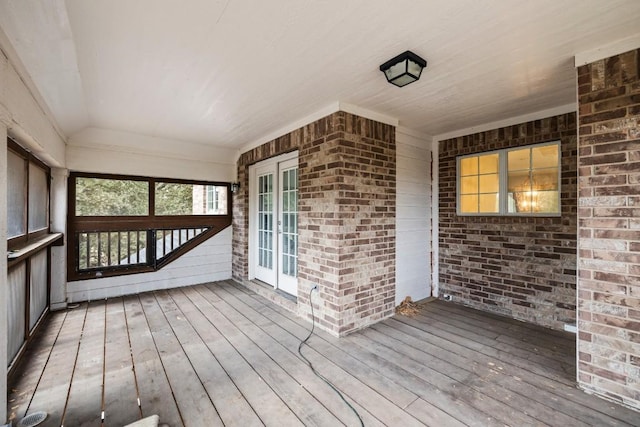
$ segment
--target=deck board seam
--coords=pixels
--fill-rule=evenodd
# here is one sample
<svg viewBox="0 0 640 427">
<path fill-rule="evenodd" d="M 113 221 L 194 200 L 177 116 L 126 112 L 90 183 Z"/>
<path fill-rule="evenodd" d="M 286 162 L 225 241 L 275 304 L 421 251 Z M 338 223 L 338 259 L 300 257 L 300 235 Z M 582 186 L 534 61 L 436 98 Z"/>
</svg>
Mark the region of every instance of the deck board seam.
<svg viewBox="0 0 640 427">
<path fill-rule="evenodd" d="M 237 327 L 235 323 L 231 320 L 219 309 L 210 301 L 213 309 L 228 322 L 237 328 L 239 332 L 257 348 L 269 359 L 276 365 L 280 367 L 285 374 L 295 383 L 301 386 L 301 385 L 296 379 L 291 376 L 287 370 L 282 368 L 269 354 L 264 351 L 264 349 L 248 336 L 242 329 Z M 274 392 L 290 410 L 299 420 L 303 424 L 305 424 L 305 420 L 303 420 L 294 408 L 289 405 L 280 393 L 270 385 L 269 386 Z M 203 297 L 209 301 L 206 295 L 203 295 L 201 291 L 202 287 L 199 287 L 197 290 Z M 255 370 L 255 366 L 252 365 L 250 361 L 245 358 L 245 359 Z M 263 375 L 256 371 L 262 379 Z M 244 354 L 242 357 L 244 358 Z"/>
<path fill-rule="evenodd" d="M 289 313 L 285 313 L 273 312 L 280 316 L 281 316 L 296 324 L 299 328 L 304 329 L 305 333 L 309 331 L 299 322 L 303 319 L 294 316 Z M 346 372 L 345 367 L 330 359 L 321 351 L 317 348 L 310 344 L 309 348 L 315 351 L 320 356 L 325 359 L 329 360 L 329 362 L 333 364 L 339 369 Z M 348 357 L 352 358 L 359 363 L 368 368 L 370 368 L 367 364 L 355 358 L 350 354 L 345 352 L 344 350 L 334 346 L 333 344 L 320 337 L 320 335 L 317 335 L 317 339 L 318 338 L 322 339 L 325 343 L 333 348 L 337 351 L 344 353 Z M 364 382 L 359 378 L 354 376 L 353 378 L 360 383 L 365 387 L 370 389 L 373 392 L 379 395 L 383 399 L 387 400 L 391 404 L 401 409 L 402 408 L 390 400 L 386 397 L 380 394 L 377 390 L 373 389 L 370 385 Z M 231 284 L 221 287 L 228 292 L 229 288 L 233 289 L 237 291 L 236 285 Z M 280 328 L 297 340 L 301 339 L 285 328 Z M 271 305 L 264 304 L 263 301 L 256 302 L 267 308 L 270 312 L 272 308 Z M 250 309 L 254 311 L 259 315 L 264 317 L 265 315 L 257 311 L 249 306 Z M 273 319 L 268 319 L 272 322 L 277 326 L 280 327 Z M 361 405 L 361 403 L 356 400 L 355 402 Z M 293 355 L 297 357 L 296 353 Z M 294 353 L 291 349 L 290 351 Z M 371 415 L 375 417 L 372 413 Z M 353 399 L 353 396 L 350 397 Z M 415 401 L 415 398 L 412 400 Z"/>
<path fill-rule="evenodd" d="M 180 408 L 177 404 L 176 396 L 170 380 L 166 370 L 165 364 L 161 357 L 158 357 L 159 361 L 162 367 L 163 371 L 171 392 L 173 399 L 176 403 L 176 408 L 181 421 L 184 426 L 184 418 Z M 148 317 L 141 299 L 138 295 L 138 299 L 149 331 L 155 348 L 158 355 L 162 354 L 161 353 L 151 328 Z"/>
</svg>

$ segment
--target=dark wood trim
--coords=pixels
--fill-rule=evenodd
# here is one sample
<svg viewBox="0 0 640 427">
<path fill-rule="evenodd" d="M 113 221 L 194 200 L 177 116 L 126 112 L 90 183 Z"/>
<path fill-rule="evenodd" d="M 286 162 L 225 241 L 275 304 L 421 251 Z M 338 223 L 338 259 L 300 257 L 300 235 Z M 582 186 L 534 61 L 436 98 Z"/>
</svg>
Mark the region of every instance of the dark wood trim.
<svg viewBox="0 0 640 427">
<path fill-rule="evenodd" d="M 31 267 L 32 261 L 30 256 L 25 263 L 25 294 L 24 319 L 25 324 L 24 327 L 24 331 L 23 344 L 27 341 L 30 335 L 30 322 L 31 300 Z"/>
<path fill-rule="evenodd" d="M 211 181 L 195 180 L 171 178 L 130 175 L 100 173 L 78 172 L 71 172 L 68 178 L 75 177 L 97 178 L 102 179 L 125 180 L 142 181 L 146 181 L 150 183 L 173 183 L 184 184 L 205 185 L 228 186 L 230 187 L 230 183 L 219 181 Z"/>
<path fill-rule="evenodd" d="M 148 210 L 150 218 L 151 217 L 155 217 L 155 186 L 156 180 L 152 178 L 152 179 L 149 180 L 149 190 L 148 201 L 149 205 Z"/>
<path fill-rule="evenodd" d="M 69 224 L 68 233 L 77 232 L 85 232 L 143 230 L 178 228 L 217 227 L 222 227 L 230 223 L 228 216 L 211 216 L 199 215 L 197 216 L 153 217 L 124 217 L 120 220 L 115 217 L 96 217 L 79 219 L 73 224 Z"/>
<path fill-rule="evenodd" d="M 7 140 L 8 149 L 12 150 L 16 154 L 22 157 L 26 160 L 28 160 L 50 173 L 50 167 L 31 152 L 23 147 L 10 137 L 8 137 Z"/>
<path fill-rule="evenodd" d="M 51 201 L 51 170 L 49 166 L 11 138 L 7 138 L 7 147 L 9 151 L 15 154 L 23 160 L 24 174 L 25 178 L 22 191 L 24 198 L 24 211 L 22 222 L 24 229 L 24 234 L 7 240 L 7 248 L 10 252 L 7 261 L 7 272 L 25 263 L 25 280 L 23 284 L 25 291 L 25 302 L 21 315 L 24 321 L 24 331 L 23 342 L 8 368 L 8 378 L 12 377 L 24 354 L 28 344 L 33 338 L 49 312 L 51 288 L 51 246 L 63 244 L 63 233 L 50 233 Z M 31 164 L 43 170 L 46 178 L 46 227 L 42 229 L 31 232 L 29 223 L 30 197 L 30 183 L 32 178 L 30 172 Z M 43 311 L 31 329 L 31 288 L 32 256 L 46 250 L 46 304 Z"/>
<path fill-rule="evenodd" d="M 29 192 L 29 161 L 28 155 L 23 164 L 25 176 L 25 180 L 23 184 L 23 193 L 25 196 L 24 202 L 23 223 L 24 228 L 27 242 L 29 239 L 29 220 L 28 222 L 29 214 L 29 201 L 30 197 Z"/>
<path fill-rule="evenodd" d="M 50 246 L 58 246 L 63 244 L 63 233 L 53 233 L 40 237 L 39 240 L 32 240 L 26 245 L 24 245 L 18 249 L 14 249 L 13 252 L 8 255 L 8 269 L 10 269 L 24 260 Z"/>
<path fill-rule="evenodd" d="M 134 274 L 145 273 L 156 271 L 154 267 L 143 264 L 141 265 L 113 266 L 89 269 L 81 272 L 73 271 L 71 275 L 68 277 L 68 281 L 75 281 L 92 279 L 110 277 Z"/>
<path fill-rule="evenodd" d="M 51 172 L 50 167 L 43 162 L 11 138 L 7 138 L 7 145 L 8 149 L 20 157 L 24 160 L 24 166 L 25 180 L 23 184 L 23 193 L 25 196 L 24 201 L 25 207 L 22 220 L 25 232 L 25 234 L 11 238 L 7 240 L 7 246 L 10 251 L 28 244 L 32 241 L 38 239 L 42 236 L 48 234 L 50 230 L 50 212 L 51 196 L 50 198 Z M 30 178 L 29 167 L 31 163 L 44 170 L 47 180 L 47 206 L 46 219 L 47 227 L 33 232 L 29 232 L 29 186 Z"/>
<path fill-rule="evenodd" d="M 44 324 L 50 313 L 49 309 L 49 305 L 48 303 L 42 314 L 35 324 L 31 331 L 28 332 L 28 335 L 8 367 L 7 374 L 7 381 L 15 381 L 15 375 L 17 372 L 17 368 L 24 362 L 28 363 L 24 358 L 27 349 L 39 330 L 42 324 Z M 25 327 L 25 330 L 28 331 L 28 322 Z"/>
<path fill-rule="evenodd" d="M 50 305 L 51 297 L 51 285 L 52 281 L 51 279 L 52 275 L 51 266 L 52 255 L 51 246 L 47 246 L 47 273 L 46 271 L 47 278 L 47 284 L 46 295 L 47 307 L 51 306 Z M 64 239 L 61 239 L 60 243 L 62 243 Z"/>
<path fill-rule="evenodd" d="M 68 178 L 67 253 L 67 279 L 70 281 L 154 271 L 163 267 L 232 224 L 232 202 L 231 183 L 225 182 L 204 181 L 111 174 L 101 174 L 82 172 L 71 172 Z M 76 216 L 76 181 L 77 177 L 120 180 L 129 180 L 147 182 L 149 190 L 148 197 L 149 210 L 148 215 L 130 216 Z M 79 249 L 78 234 L 85 232 L 91 233 L 102 232 L 130 232 L 147 231 L 147 259 L 145 263 L 134 265 L 116 265 L 79 271 L 79 261 L 76 256 Z M 156 182 L 194 185 L 227 187 L 227 215 L 155 215 L 155 192 Z M 165 257 L 159 262 L 155 258 L 156 250 L 155 231 L 160 230 L 183 229 L 188 228 L 209 228 L 204 232 Z"/>
</svg>

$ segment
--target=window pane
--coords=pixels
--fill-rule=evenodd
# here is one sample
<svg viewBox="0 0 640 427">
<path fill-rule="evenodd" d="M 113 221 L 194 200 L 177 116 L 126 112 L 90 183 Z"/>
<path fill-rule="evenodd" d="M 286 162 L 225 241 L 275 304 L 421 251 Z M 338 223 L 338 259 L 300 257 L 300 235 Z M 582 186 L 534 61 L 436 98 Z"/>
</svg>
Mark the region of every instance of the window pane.
<svg viewBox="0 0 640 427">
<path fill-rule="evenodd" d="M 486 213 L 499 213 L 499 197 L 497 192 L 492 194 L 481 194 L 479 197 L 479 212 Z"/>
<path fill-rule="evenodd" d="M 558 144 L 549 145 L 538 147 L 532 149 L 532 167 L 535 169 L 557 167 L 559 164 L 558 158 L 559 146 Z"/>
<path fill-rule="evenodd" d="M 191 215 L 204 214 L 206 209 L 205 203 L 206 197 L 205 195 L 206 187 L 201 185 L 166 183 L 160 182 L 155 184 L 155 215 Z"/>
<path fill-rule="evenodd" d="M 527 147 L 526 149 L 514 150 L 508 152 L 508 171 L 523 170 L 530 170 L 530 155 L 531 149 Z"/>
<path fill-rule="evenodd" d="M 463 194 L 478 194 L 478 176 L 471 176 L 469 177 L 465 177 L 461 178 L 460 193 Z"/>
<path fill-rule="evenodd" d="M 558 190 L 558 168 L 547 168 L 549 169 L 534 170 L 532 174 L 534 186 L 537 190 Z"/>
<path fill-rule="evenodd" d="M 499 154 L 495 153 L 497 154 L 485 155 L 479 157 L 479 174 L 489 174 L 498 173 L 499 167 Z"/>
<path fill-rule="evenodd" d="M 461 203 L 460 211 L 463 213 L 478 213 L 478 195 L 464 195 L 460 197 L 460 205 Z"/>
<path fill-rule="evenodd" d="M 207 193 L 206 202 L 206 208 L 208 212 L 217 209 L 217 203 L 215 191 L 215 186 L 207 186 L 206 195 Z"/>
<path fill-rule="evenodd" d="M 273 236 L 273 219 L 274 213 L 272 203 L 272 174 L 260 176 L 258 179 L 259 197 L 258 213 L 259 217 L 259 225 L 258 229 L 259 243 L 258 250 L 259 256 L 258 265 L 265 268 L 273 269 L 273 246 L 272 242 Z"/>
<path fill-rule="evenodd" d="M 226 215 L 227 211 L 227 186 L 215 186 L 209 185 L 207 192 L 207 209 L 206 214 L 211 215 Z M 194 201 L 196 196 L 194 192 Z"/>
<path fill-rule="evenodd" d="M 538 212 L 551 213 L 560 213 L 559 199 L 559 195 L 558 191 L 539 191 L 536 195 L 535 206 Z"/>
<path fill-rule="evenodd" d="M 519 213 L 530 213 L 532 210 L 532 193 L 529 191 L 521 191 L 513 193 L 514 205 L 514 211 L 512 212 Z"/>
<path fill-rule="evenodd" d="M 498 174 L 492 174 L 490 175 L 481 175 L 479 178 L 479 193 L 499 193 L 499 178 Z"/>
<path fill-rule="evenodd" d="M 226 187 L 214 187 L 216 191 L 208 191 L 209 186 L 204 185 L 158 182 L 155 185 L 155 214 L 160 216 L 169 215 L 226 215 L 227 208 L 226 197 Z M 208 196 L 214 198 L 208 200 Z"/>
<path fill-rule="evenodd" d="M 24 219 L 26 203 L 26 197 L 25 186 L 26 182 L 25 163 L 24 159 L 11 151 L 8 151 L 8 157 L 7 161 L 8 187 L 7 201 L 8 209 L 8 238 L 17 237 L 26 233 Z"/>
<path fill-rule="evenodd" d="M 29 164 L 29 217 L 28 222 L 29 232 L 44 229 L 48 227 L 48 188 L 47 181 L 48 177 L 45 170 L 33 164 Z"/>
<path fill-rule="evenodd" d="M 477 175 L 478 171 L 478 157 L 470 157 L 464 158 L 460 160 L 460 176 Z"/>
<path fill-rule="evenodd" d="M 525 171 L 509 171 L 508 176 L 508 185 L 507 185 L 509 193 L 516 192 L 526 190 L 530 190 L 529 173 L 528 169 Z"/>
<path fill-rule="evenodd" d="M 131 216 L 148 215 L 149 209 L 148 203 L 149 191 L 148 183 L 143 181 L 123 180 L 77 177 L 76 182 L 76 216 Z"/>
<path fill-rule="evenodd" d="M 553 144 L 511 151 L 508 154 L 509 169 L 508 180 L 508 189 L 509 193 L 508 212 L 513 213 L 529 213 L 533 214 L 548 213 L 559 213 L 560 209 L 559 192 L 559 144 Z"/>
<path fill-rule="evenodd" d="M 510 200 L 509 205 L 509 213 L 516 213 L 531 212 L 531 199 L 532 187 L 529 170 L 511 171 L 508 174 L 508 188 Z"/>
</svg>

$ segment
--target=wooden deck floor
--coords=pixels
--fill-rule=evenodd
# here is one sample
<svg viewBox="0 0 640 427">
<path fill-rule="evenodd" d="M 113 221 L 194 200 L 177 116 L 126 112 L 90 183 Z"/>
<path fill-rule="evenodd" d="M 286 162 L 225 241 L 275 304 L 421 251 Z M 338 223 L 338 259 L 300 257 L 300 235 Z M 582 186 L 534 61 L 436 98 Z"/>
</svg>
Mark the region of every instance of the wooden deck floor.
<svg viewBox="0 0 640 427">
<path fill-rule="evenodd" d="M 310 325 L 261 297 L 230 282 L 224 282 L 96 302 L 52 314 L 27 352 L 28 361 L 10 386 L 9 411 L 15 422 L 30 412 L 42 410 L 50 413 L 43 426 L 100 426 L 103 413 L 105 426 L 121 426 L 152 414 L 159 414 L 161 422 L 173 426 L 232 426 L 359 425 L 357 418 L 331 389 L 311 372 L 297 353 L 299 340 L 306 336 Z M 303 351 L 319 372 L 340 389 L 359 412 L 366 426 L 452 426 L 533 425 L 570 426 L 593 425 L 601 426 L 640 425 L 640 414 L 576 390 L 574 337 L 446 303 L 427 303 L 417 317 L 397 316 L 340 340 L 318 330 Z"/>
</svg>

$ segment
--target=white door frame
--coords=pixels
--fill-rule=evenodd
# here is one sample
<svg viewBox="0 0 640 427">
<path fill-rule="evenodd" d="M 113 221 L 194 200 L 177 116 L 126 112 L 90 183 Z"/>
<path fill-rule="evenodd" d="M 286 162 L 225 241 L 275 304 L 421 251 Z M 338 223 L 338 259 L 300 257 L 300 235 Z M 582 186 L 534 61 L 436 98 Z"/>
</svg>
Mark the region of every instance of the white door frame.
<svg viewBox="0 0 640 427">
<path fill-rule="evenodd" d="M 276 222 L 277 242 L 276 258 L 277 266 L 277 288 L 297 297 L 297 286 L 298 282 L 297 277 L 297 240 L 298 188 L 297 172 L 298 168 L 298 157 L 278 163 L 277 169 L 278 177 L 278 206 Z M 295 191 L 287 190 L 282 179 L 285 173 L 291 171 L 294 167 L 296 171 L 295 176 Z M 295 214 L 296 219 L 294 224 L 289 224 L 285 217 L 287 213 Z M 294 276 L 290 275 L 285 265 L 289 268 L 293 268 L 295 272 Z M 285 200 L 290 204 L 285 207 Z M 294 209 L 290 211 L 293 205 Z M 285 191 L 287 194 L 285 198 Z"/>
<path fill-rule="evenodd" d="M 248 279 L 253 280 L 257 278 L 256 273 L 260 274 L 258 271 L 258 253 L 257 249 L 258 239 L 258 228 L 256 218 L 258 206 L 258 194 L 255 190 L 257 183 L 257 177 L 264 171 L 271 169 L 276 177 L 279 175 L 278 164 L 292 160 L 298 161 L 298 152 L 296 151 L 268 159 L 249 166 L 249 182 L 248 186 L 249 198 L 249 202 L 248 213 L 249 217 L 248 242 Z M 271 285 L 278 289 L 278 267 L 280 256 L 274 257 L 274 276 Z M 279 184 L 274 183 L 274 192 L 279 192 Z M 276 237 L 276 241 L 281 240 L 275 228 Z M 276 227 L 279 219 L 275 218 Z M 297 290 L 297 279 L 295 286 Z M 279 211 L 282 206 L 278 206 Z M 280 241 L 275 244 L 281 244 Z M 294 295 L 296 293 L 288 292 Z M 289 284 L 290 290 L 292 285 Z"/>
</svg>

